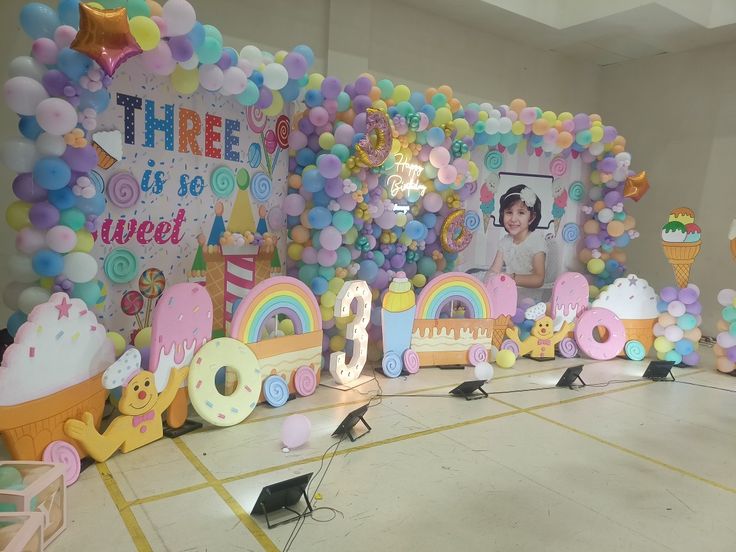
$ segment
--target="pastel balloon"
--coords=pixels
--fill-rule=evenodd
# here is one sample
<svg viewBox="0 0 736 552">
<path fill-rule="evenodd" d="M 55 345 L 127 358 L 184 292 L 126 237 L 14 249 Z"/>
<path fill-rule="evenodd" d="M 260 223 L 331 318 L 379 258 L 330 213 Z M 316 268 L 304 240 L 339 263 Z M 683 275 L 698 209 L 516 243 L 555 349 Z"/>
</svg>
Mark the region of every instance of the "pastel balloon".
<svg viewBox="0 0 736 552">
<path fill-rule="evenodd" d="M 86 253 L 78 252 L 73 252 L 64 256 L 64 273 L 72 282 L 79 283 L 87 282 L 95 278 L 98 270 L 98 266 L 94 257 Z"/>
<path fill-rule="evenodd" d="M 78 116 L 75 108 L 68 102 L 59 98 L 46 98 L 37 105 L 35 115 L 39 125 L 47 132 L 57 135 L 63 135 L 74 129 L 78 123 Z"/>
<path fill-rule="evenodd" d="M 64 259 L 60 254 L 47 249 L 41 249 L 32 256 L 32 267 L 36 274 L 43 277 L 54 277 L 60 274 L 64 268 Z"/>
<path fill-rule="evenodd" d="M 30 314 L 34 307 L 45 302 L 49 299 L 51 294 L 50 291 L 39 286 L 31 286 L 23 290 L 18 298 L 18 309 L 25 314 Z"/>
<path fill-rule="evenodd" d="M 36 184 L 48 190 L 56 190 L 62 188 L 68 184 L 71 178 L 71 169 L 62 159 L 54 157 L 45 157 L 36 162 L 33 168 L 33 179 Z"/>
<path fill-rule="evenodd" d="M 66 149 L 66 144 L 63 137 L 48 133 L 42 133 L 36 140 L 35 147 L 39 156 L 50 156 L 59 157 L 63 155 Z"/>
<path fill-rule="evenodd" d="M 294 414 L 285 419 L 281 429 L 281 439 L 284 445 L 291 449 L 304 445 L 309 439 L 311 428 L 311 423 L 309 419 L 302 414 Z"/>
<path fill-rule="evenodd" d="M 49 229 L 45 237 L 46 243 L 51 250 L 61 253 L 66 253 L 72 251 L 75 247 L 77 243 L 77 235 L 75 231 L 66 226 L 60 225 Z"/>
<path fill-rule="evenodd" d="M 12 78 L 13 77 L 22 76 L 30 78 L 40 82 L 47 70 L 45 66 L 36 60 L 29 56 L 18 56 L 11 61 L 8 70 L 8 76 Z"/>
<path fill-rule="evenodd" d="M 31 255 L 45 246 L 45 237 L 44 233 L 34 228 L 27 227 L 22 229 L 16 234 L 15 241 L 16 249 L 22 253 L 27 255 Z"/>
<path fill-rule="evenodd" d="M 32 171 L 38 157 L 35 144 L 26 138 L 17 137 L 5 140 L 0 148 L 0 161 L 13 172 L 20 173 L 28 173 Z"/>
<path fill-rule="evenodd" d="M 36 80 L 23 76 L 19 76 L 9 79 L 4 86 L 4 95 L 6 103 L 10 109 L 20 115 L 35 115 L 36 109 L 40 102 L 48 98 L 48 93 L 42 84 Z"/>
</svg>

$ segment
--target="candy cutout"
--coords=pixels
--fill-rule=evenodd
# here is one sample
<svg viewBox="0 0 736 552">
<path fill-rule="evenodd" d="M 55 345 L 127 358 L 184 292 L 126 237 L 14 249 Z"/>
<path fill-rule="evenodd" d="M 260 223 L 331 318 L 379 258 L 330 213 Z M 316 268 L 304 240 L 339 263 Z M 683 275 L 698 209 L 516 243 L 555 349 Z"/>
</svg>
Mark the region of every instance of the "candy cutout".
<svg viewBox="0 0 736 552">
<path fill-rule="evenodd" d="M 147 300 L 145 319 L 145 326 L 149 326 L 151 310 L 153 305 L 153 300 L 158 298 L 163 292 L 166 286 L 166 279 L 164 274 L 160 269 L 154 268 L 149 268 L 144 271 L 139 278 L 138 285 L 141 293 Z"/>
<path fill-rule="evenodd" d="M 568 193 L 569 198 L 575 201 L 581 201 L 585 194 L 585 190 L 583 184 L 579 181 L 575 181 L 569 186 Z"/>
<path fill-rule="evenodd" d="M 236 177 L 232 170 L 226 166 L 221 166 L 214 170 L 210 177 L 210 186 L 213 192 L 217 197 L 225 199 L 229 197 L 234 191 L 236 183 Z"/>
<path fill-rule="evenodd" d="M 289 145 L 290 125 L 289 118 L 285 115 L 280 115 L 277 120 L 275 127 L 275 133 L 278 144 L 280 148 L 284 149 L 288 149 Z"/>
<path fill-rule="evenodd" d="M 501 168 L 503 164 L 503 154 L 496 150 L 490 150 L 486 155 L 484 161 L 485 165 L 488 170 L 495 171 Z"/>
<path fill-rule="evenodd" d="M 420 360 L 418 354 L 412 349 L 408 349 L 404 351 L 402 358 L 403 358 L 404 367 L 409 374 L 414 374 L 418 372 L 420 367 Z"/>
<path fill-rule="evenodd" d="M 261 148 L 260 144 L 256 143 L 252 143 L 248 150 L 248 163 L 253 169 L 258 168 L 261 163 L 262 156 L 261 152 Z"/>
<path fill-rule="evenodd" d="M 577 355 L 579 350 L 577 345 L 573 338 L 566 337 L 562 339 L 558 345 L 558 351 L 560 355 L 565 358 L 573 358 Z"/>
<path fill-rule="evenodd" d="M 590 358 L 597 360 L 609 360 L 615 358 L 626 342 L 626 332 L 623 322 L 610 310 L 598 307 L 594 307 L 585 311 L 577 320 L 574 331 L 575 338 L 581 351 Z M 606 330 L 607 338 L 605 342 L 599 342 L 594 338 L 594 333 L 602 325 Z"/>
<path fill-rule="evenodd" d="M 135 316 L 139 328 L 143 328 L 143 323 L 140 314 L 144 307 L 144 301 L 143 297 L 139 291 L 131 290 L 124 293 L 121 299 L 121 309 L 127 316 Z"/>
<path fill-rule="evenodd" d="M 262 110 L 254 106 L 248 106 L 246 109 L 246 120 L 251 130 L 256 133 L 261 133 L 265 129 L 267 122 L 267 118 Z"/>
<path fill-rule="evenodd" d="M 642 343 L 637 340 L 628 340 L 624 348 L 624 351 L 629 359 L 636 361 L 640 361 L 644 359 L 647 351 Z"/>
<path fill-rule="evenodd" d="M 481 223 L 481 218 L 476 211 L 468 210 L 465 215 L 465 225 L 472 233 L 479 228 Z"/>
<path fill-rule="evenodd" d="M 81 472 L 81 463 L 79 454 L 73 445 L 65 441 L 58 440 L 50 443 L 44 450 L 42 460 L 48 463 L 62 464 L 64 468 L 63 474 L 65 486 L 70 486 L 77 481 Z"/>
<path fill-rule="evenodd" d="M 270 197 L 272 193 L 272 185 L 270 177 L 264 173 L 259 171 L 251 179 L 250 191 L 253 197 L 256 201 L 263 202 L 267 201 Z"/>
<path fill-rule="evenodd" d="M 397 352 L 390 351 L 385 353 L 382 362 L 382 369 L 386 377 L 395 378 L 402 374 L 402 362 Z"/>
<path fill-rule="evenodd" d="M 471 365 L 476 366 L 483 362 L 487 362 L 488 358 L 488 352 L 482 345 L 475 343 L 467 350 L 468 360 Z"/>
<path fill-rule="evenodd" d="M 140 190 L 139 183 L 131 173 L 125 172 L 120 172 L 110 178 L 107 184 L 107 194 L 111 203 L 122 209 L 127 209 L 136 205 L 140 196 Z"/>
<path fill-rule="evenodd" d="M 316 391 L 317 385 L 317 378 L 312 368 L 305 365 L 299 367 L 294 374 L 294 386 L 297 392 L 301 396 L 307 396 L 311 395 Z"/>
<path fill-rule="evenodd" d="M 250 175 L 247 169 L 241 167 L 236 174 L 236 179 L 239 190 L 246 191 L 250 184 Z"/>
<path fill-rule="evenodd" d="M 579 226 L 575 223 L 570 222 L 564 225 L 562 233 L 563 240 L 567 243 L 574 243 L 579 239 L 580 235 L 580 230 Z"/>
<path fill-rule="evenodd" d="M 109 280 L 117 284 L 121 284 L 129 282 L 133 280 L 138 270 L 137 257 L 127 249 L 123 248 L 115 248 L 106 257 L 103 264 L 104 272 Z"/>
<path fill-rule="evenodd" d="M 264 396 L 269 405 L 275 408 L 283 406 L 289 400 L 289 393 L 288 386 L 284 379 L 277 375 L 270 375 L 263 383 Z"/>
<path fill-rule="evenodd" d="M 519 348 L 518 344 L 514 341 L 510 339 L 505 339 L 501 345 L 500 350 L 507 350 L 512 352 L 517 357 L 519 353 Z"/>
<path fill-rule="evenodd" d="M 555 157 L 550 163 L 550 174 L 554 177 L 560 177 L 567 172 L 567 163 L 565 159 L 561 157 Z"/>
<path fill-rule="evenodd" d="M 87 175 L 95 187 L 96 191 L 100 194 L 104 193 L 105 189 L 105 184 L 103 178 L 97 171 L 93 170 Z"/>
</svg>

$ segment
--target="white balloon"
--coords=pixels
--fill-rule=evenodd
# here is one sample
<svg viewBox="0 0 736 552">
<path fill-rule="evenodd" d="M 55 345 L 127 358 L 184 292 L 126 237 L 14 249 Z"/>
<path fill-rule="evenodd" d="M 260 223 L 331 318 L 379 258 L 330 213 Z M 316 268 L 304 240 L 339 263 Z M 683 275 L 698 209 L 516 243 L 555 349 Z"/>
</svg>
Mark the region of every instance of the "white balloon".
<svg viewBox="0 0 736 552">
<path fill-rule="evenodd" d="M 163 6 L 163 18 L 167 25 L 167 31 L 169 36 L 178 36 L 186 34 L 193 29 L 196 22 L 196 14 L 194 9 L 188 1 L 184 0 L 168 0 Z"/>
<path fill-rule="evenodd" d="M 272 90 L 280 90 L 288 83 L 288 73 L 286 69 L 283 65 L 276 63 L 271 63 L 266 65 L 263 71 L 264 84 Z"/>
<path fill-rule="evenodd" d="M 18 173 L 23 173 L 32 172 L 35 162 L 39 159 L 34 142 L 27 139 L 18 137 L 9 139 L 2 143 L 0 147 L 0 161 L 11 170 Z"/>
<path fill-rule="evenodd" d="M 224 91 L 233 95 L 239 94 L 245 90 L 248 83 L 248 79 L 243 71 L 238 67 L 230 67 L 224 71 L 224 77 L 222 86 Z"/>
<path fill-rule="evenodd" d="M 8 262 L 8 266 L 11 277 L 18 282 L 29 283 L 34 282 L 40 278 L 33 269 L 31 259 L 30 257 L 24 255 L 14 254 L 9 257 Z"/>
<path fill-rule="evenodd" d="M 507 117 L 501 117 L 499 120 L 499 132 L 503 134 L 506 134 L 511 131 L 512 123 L 511 119 Z"/>
<path fill-rule="evenodd" d="M 21 115 L 34 115 L 36 107 L 41 101 L 49 97 L 45 89 L 41 83 L 31 78 L 23 76 L 19 76 L 9 79 L 4 86 L 4 95 L 6 103 L 11 110 Z"/>
<path fill-rule="evenodd" d="M 28 286 L 28 284 L 23 282 L 12 282 L 7 285 L 3 291 L 3 302 L 12 311 L 18 310 L 18 302 L 20 295 Z"/>
<path fill-rule="evenodd" d="M 476 380 L 481 380 L 488 381 L 492 379 L 494 374 L 494 368 L 490 363 L 486 362 L 481 362 L 474 366 L 474 373 Z"/>
<path fill-rule="evenodd" d="M 39 156 L 54 156 L 59 157 L 64 154 L 67 146 L 63 137 L 57 135 L 46 133 L 42 133 L 36 140 L 35 146 Z"/>
<path fill-rule="evenodd" d="M 199 72 L 199 78 L 201 86 L 207 90 L 212 91 L 217 91 L 222 87 L 224 76 L 222 69 L 216 65 L 212 64 L 205 64 L 200 67 Z"/>
<path fill-rule="evenodd" d="M 78 115 L 76 110 L 68 101 L 58 98 L 47 98 L 39 103 L 35 111 L 38 124 L 46 131 L 52 134 L 62 136 L 75 128 L 78 123 Z"/>
<path fill-rule="evenodd" d="M 18 299 L 18 309 L 26 314 L 30 314 L 34 307 L 49 300 L 51 294 L 50 291 L 39 286 L 31 286 L 22 291 Z"/>
<path fill-rule="evenodd" d="M 262 63 L 263 59 L 262 53 L 260 49 L 253 45 L 248 45 L 241 49 L 239 57 L 245 59 L 254 67 L 258 67 Z"/>
<path fill-rule="evenodd" d="M 16 249 L 22 254 L 30 256 L 46 246 L 45 236 L 45 232 L 44 232 L 32 227 L 26 227 L 17 232 L 15 241 Z"/>
<path fill-rule="evenodd" d="M 183 69 L 190 70 L 196 69 L 199 65 L 199 59 L 195 52 L 190 59 L 179 63 L 179 64 Z"/>
<path fill-rule="evenodd" d="M 40 82 L 47 70 L 45 66 L 40 63 L 30 56 L 19 56 L 12 60 L 9 66 L 8 73 L 10 77 L 23 76 L 31 78 Z"/>
<path fill-rule="evenodd" d="M 604 152 L 604 144 L 600 142 L 595 142 L 590 145 L 589 150 L 590 154 L 597 156 Z"/>
<path fill-rule="evenodd" d="M 64 256 L 64 273 L 68 279 L 75 283 L 83 283 L 88 282 L 95 278 L 98 270 L 98 266 L 94 257 L 86 253 L 80 252 L 73 252 Z"/>
</svg>

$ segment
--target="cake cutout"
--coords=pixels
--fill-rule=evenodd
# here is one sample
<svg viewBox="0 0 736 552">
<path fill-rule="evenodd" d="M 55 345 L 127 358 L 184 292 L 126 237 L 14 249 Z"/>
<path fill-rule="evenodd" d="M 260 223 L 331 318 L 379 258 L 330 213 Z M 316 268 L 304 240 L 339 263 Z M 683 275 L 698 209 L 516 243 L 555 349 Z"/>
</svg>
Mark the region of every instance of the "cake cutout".
<svg viewBox="0 0 736 552">
<path fill-rule="evenodd" d="M 98 132 L 93 135 L 93 140 L 92 144 L 98 156 L 98 166 L 105 170 L 109 169 L 117 162 L 123 158 L 123 142 L 121 132 L 117 130 L 109 131 Z"/>
</svg>

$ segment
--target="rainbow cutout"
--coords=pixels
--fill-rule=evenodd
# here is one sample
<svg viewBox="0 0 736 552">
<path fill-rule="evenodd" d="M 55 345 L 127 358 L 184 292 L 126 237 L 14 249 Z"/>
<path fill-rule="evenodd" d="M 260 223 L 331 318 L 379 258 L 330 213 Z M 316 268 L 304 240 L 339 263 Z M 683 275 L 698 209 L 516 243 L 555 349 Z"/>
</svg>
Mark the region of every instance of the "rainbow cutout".
<svg viewBox="0 0 736 552">
<path fill-rule="evenodd" d="M 281 276 L 267 279 L 255 286 L 246 296 L 239 305 L 234 315 L 230 329 L 230 336 L 244 343 L 258 343 L 264 324 L 272 317 L 279 314 L 284 314 L 293 321 L 296 335 L 322 330 L 322 321 L 318 303 L 309 288 L 299 280 L 289 277 Z"/>
<path fill-rule="evenodd" d="M 456 300 L 463 304 L 469 311 L 465 316 L 475 319 L 491 319 L 491 305 L 487 294 L 481 282 L 469 275 L 459 272 L 450 272 L 437 277 L 430 281 L 421 292 L 417 301 L 417 319 L 432 320 L 439 319 L 439 313 L 442 306 L 450 300 Z"/>
</svg>

